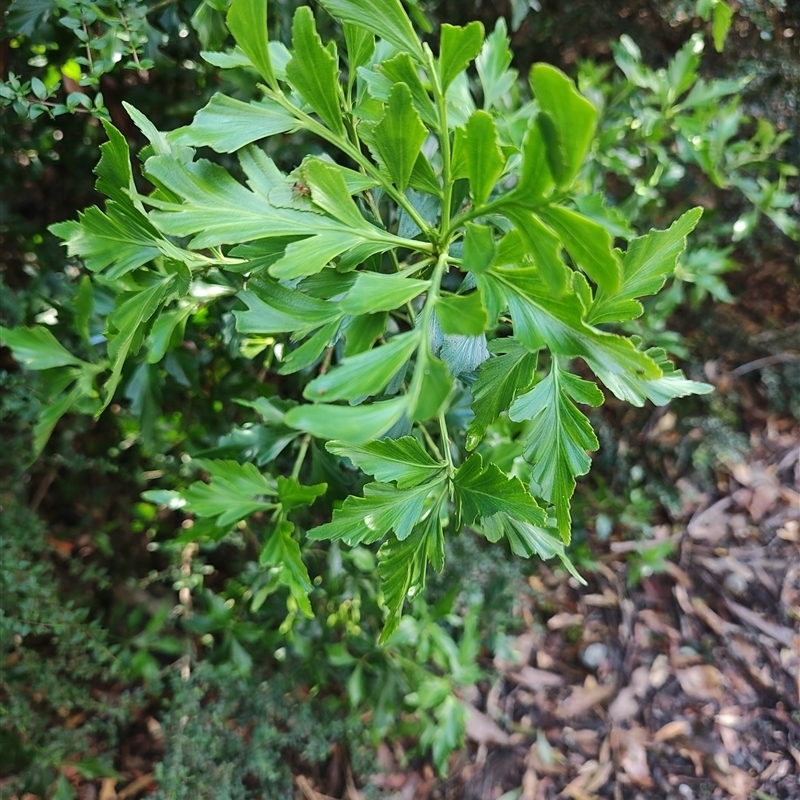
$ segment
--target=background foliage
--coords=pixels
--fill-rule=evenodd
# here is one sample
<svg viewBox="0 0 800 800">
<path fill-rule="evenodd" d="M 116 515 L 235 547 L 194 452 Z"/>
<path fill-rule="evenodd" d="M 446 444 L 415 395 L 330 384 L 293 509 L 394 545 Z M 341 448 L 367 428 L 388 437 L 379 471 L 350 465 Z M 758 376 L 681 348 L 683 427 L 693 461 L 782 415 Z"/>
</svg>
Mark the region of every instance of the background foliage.
<svg viewBox="0 0 800 800">
<path fill-rule="evenodd" d="M 215 796 L 253 796 L 289 776 L 255 748 L 241 753 L 216 720 L 247 711 L 240 700 L 255 692 L 271 708 L 280 696 L 286 704 L 255 735 L 266 743 L 278 736 L 301 762 L 323 768 L 331 740 L 348 744 L 352 753 L 384 736 L 409 736 L 444 769 L 448 752 L 458 743 L 465 720 L 451 692 L 474 682 L 516 624 L 510 593 L 497 590 L 534 566 L 502 558 L 459 539 L 449 545 L 447 572 L 418 600 L 388 648 L 374 645 L 383 621 L 369 550 L 310 547 L 303 555 L 321 582 L 312 596 L 314 620 L 306 620 L 263 574 L 245 529 L 214 538 L 183 529 L 176 512 L 139 502 L 139 494 L 154 481 L 184 487 L 195 474 L 181 453 L 226 459 L 280 445 L 281 431 L 227 398 L 255 396 L 265 368 L 239 349 L 227 308 L 194 317 L 192 335 L 159 371 L 145 367 L 125 380 L 124 398 L 95 428 L 73 416 L 59 425 L 39 464 L 23 475 L 41 399 L 50 389 L 4 354 L 3 422 L 8 438 L 3 514 L 14 534 L 3 560 L 3 609 L 4 685 L 31 689 L 3 692 L 3 738 L 18 756 L 12 769 L 25 791 L 71 793 L 62 766 L 79 762 L 86 774 L 114 773 L 114 736 L 142 705 L 169 696 L 161 790 L 218 785 Z M 216 89 L 247 99 L 255 81 L 240 71 L 220 70 L 198 57 L 200 48 L 215 49 L 227 41 L 223 3 L 29 4 L 26 17 L 15 3 L 5 21 L 2 157 L 4 181 L 24 191 L 2 192 L 3 326 L 44 323 L 71 349 L 85 347 L 103 332 L 100 316 L 80 322 L 81 272 L 77 262 L 65 260 L 45 227 L 96 201 L 89 177 L 105 134 L 98 120 L 110 118 L 129 140 L 143 142 L 121 106 L 122 99 L 146 111 L 162 131 L 186 124 Z M 689 303 L 732 299 L 723 276 L 760 236 L 796 235 L 794 170 L 776 158 L 787 151 L 779 114 L 754 122 L 752 98 L 769 83 L 769 58 L 756 73 L 741 61 L 742 74 L 722 74 L 724 56 L 710 56 L 712 38 L 688 38 L 694 9 L 688 6 L 672 40 L 654 63 L 640 58 L 634 41 L 642 31 L 664 43 L 659 24 L 636 25 L 601 63 L 581 62 L 575 72 L 582 90 L 601 108 L 599 161 L 587 179 L 594 191 L 608 191 L 628 225 L 638 231 L 665 225 L 699 200 L 706 208 L 694 251 L 665 295 L 628 331 L 682 356 L 691 352 L 685 341 L 665 332 L 669 316 Z M 599 526 L 597 507 L 610 519 L 625 507 L 635 531 L 650 517 L 653 499 L 616 479 L 615 490 L 578 499 L 578 527 Z M 590 48 L 564 32 L 574 5 L 556 15 L 513 4 L 509 21 L 532 44 L 570 39 L 568 47 Z M 312 442 L 310 481 L 334 481 L 343 495 L 360 489 L 360 479 Z M 286 170 L 313 146 L 302 134 L 277 146 L 271 155 Z M 507 445 L 515 423 L 508 421 L 483 453 L 509 467 L 518 454 Z M 202 742 L 179 727 L 186 716 L 220 755 L 207 775 L 198 759 Z M 294 3 L 271 5 L 271 28 L 288 42 Z M 733 26 L 749 16 L 768 31 L 766 9 L 741 8 Z M 51 723 L 88 710 L 93 721 L 62 728 Z M 109 312 L 113 294 L 99 290 L 94 303 L 101 315 Z M 441 20 L 462 22 L 460 9 L 432 9 Z M 367 727 L 352 724 L 366 707 L 374 710 Z M 47 521 L 47 532 L 28 510 L 30 506 Z M 109 692 L 99 697 L 89 689 L 100 683 Z M 292 675 L 292 686 L 282 686 L 280 674 Z M 296 730 L 286 735 L 287 719 L 296 720 Z M 460 586 L 453 580 L 464 573 L 472 578 Z M 48 670 L 34 669 L 45 654 Z M 694 90 L 702 102 L 686 104 Z M 255 690 L 269 676 L 269 690 Z"/>
</svg>

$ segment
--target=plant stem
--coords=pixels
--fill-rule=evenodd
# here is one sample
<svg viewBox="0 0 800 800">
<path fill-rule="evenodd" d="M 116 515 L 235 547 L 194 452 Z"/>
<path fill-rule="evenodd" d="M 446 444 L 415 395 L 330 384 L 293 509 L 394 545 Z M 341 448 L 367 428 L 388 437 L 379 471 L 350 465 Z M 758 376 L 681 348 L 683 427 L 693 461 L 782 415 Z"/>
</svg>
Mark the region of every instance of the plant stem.
<svg viewBox="0 0 800 800">
<path fill-rule="evenodd" d="M 455 471 L 450 444 L 450 439 L 445 418 L 444 412 L 441 412 L 438 417 L 442 447 L 445 455 L 447 466 L 448 477 L 452 477 Z"/>
<path fill-rule="evenodd" d="M 440 230 L 441 240 L 439 246 L 446 249 L 448 239 L 452 200 L 452 176 L 450 135 L 448 127 L 446 97 L 441 84 L 432 53 L 427 49 L 428 70 L 436 102 L 439 127 L 438 135 L 442 158 L 443 197 Z"/>
<path fill-rule="evenodd" d="M 310 435 L 306 434 L 301 441 L 300 447 L 291 475 L 292 479 L 297 480 L 309 446 L 310 439 Z"/>
<path fill-rule="evenodd" d="M 436 458 L 440 461 L 444 460 L 441 452 L 423 423 L 419 423 L 419 427 L 426 442 Z"/>
</svg>

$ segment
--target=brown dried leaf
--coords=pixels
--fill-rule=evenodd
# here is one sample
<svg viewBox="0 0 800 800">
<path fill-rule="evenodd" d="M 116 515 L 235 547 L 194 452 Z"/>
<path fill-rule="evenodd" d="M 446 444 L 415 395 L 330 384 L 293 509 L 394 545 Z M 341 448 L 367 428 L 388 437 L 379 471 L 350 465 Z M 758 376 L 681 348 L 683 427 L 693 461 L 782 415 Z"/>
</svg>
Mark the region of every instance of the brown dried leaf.
<svg viewBox="0 0 800 800">
<path fill-rule="evenodd" d="M 467 710 L 466 737 L 479 744 L 486 744 L 491 743 L 506 746 L 509 742 L 509 735 L 498 726 L 493 720 L 470 704 L 462 701 L 462 706 Z"/>
<path fill-rule="evenodd" d="M 565 613 L 559 613 L 550 618 L 547 623 L 547 627 L 551 630 L 560 630 L 571 627 L 584 625 L 584 616 L 581 614 L 572 614 L 564 612 Z"/>
<path fill-rule="evenodd" d="M 784 646 L 789 647 L 793 647 L 795 643 L 795 634 L 790 628 L 773 623 L 765 619 L 755 612 L 733 601 L 726 597 L 725 602 L 729 609 L 740 618 L 743 622 L 756 628 Z"/>
<path fill-rule="evenodd" d="M 756 787 L 756 781 L 748 773 L 737 767 L 731 766 L 728 771 L 724 773 L 718 770 L 711 770 L 711 776 L 718 786 L 738 800 L 747 800 L 750 794 Z"/>
<path fill-rule="evenodd" d="M 530 666 L 526 666 L 521 669 L 514 672 L 510 673 L 510 677 L 518 683 L 534 691 L 549 688 L 561 686 L 565 683 L 564 677 L 554 672 L 535 668 Z"/>
<path fill-rule="evenodd" d="M 722 673 L 715 666 L 706 664 L 688 667 L 678 671 L 676 676 L 683 691 L 690 697 L 701 700 L 721 700 L 726 681 Z"/>
<path fill-rule="evenodd" d="M 673 720 L 660 728 L 656 733 L 654 737 L 654 741 L 659 742 L 664 742 L 683 737 L 689 737 L 692 732 L 692 726 L 688 720 Z"/>
<path fill-rule="evenodd" d="M 725 537 L 727 533 L 728 510 L 734 502 L 729 496 L 718 501 L 708 508 L 693 517 L 686 528 L 691 538 L 708 541 L 713 544 Z"/>
<path fill-rule="evenodd" d="M 617 684 L 613 681 L 607 684 L 598 685 L 587 687 L 583 686 L 575 687 L 567 698 L 560 703 L 557 712 L 560 717 L 568 719 L 582 714 L 596 706 L 604 703 L 615 694 Z"/>
</svg>

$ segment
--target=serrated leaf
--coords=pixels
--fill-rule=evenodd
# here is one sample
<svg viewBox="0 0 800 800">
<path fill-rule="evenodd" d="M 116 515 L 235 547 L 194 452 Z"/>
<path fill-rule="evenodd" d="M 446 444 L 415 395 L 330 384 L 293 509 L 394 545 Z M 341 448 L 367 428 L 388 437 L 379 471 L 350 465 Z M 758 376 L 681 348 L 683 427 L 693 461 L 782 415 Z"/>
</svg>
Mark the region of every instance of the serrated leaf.
<svg viewBox="0 0 800 800">
<path fill-rule="evenodd" d="M 329 49 L 324 46 L 317 32 L 313 13 L 309 7 L 301 6 L 295 11 L 292 30 L 292 40 L 293 56 L 286 67 L 287 78 L 331 130 L 342 136 L 346 135 L 339 100 L 339 79 L 338 60 L 334 54 L 336 48 Z"/>
<path fill-rule="evenodd" d="M 621 277 L 621 266 L 617 257 L 613 250 L 613 241 L 607 230 L 596 222 L 574 211 L 561 207 L 552 205 L 540 209 L 537 213 L 555 232 L 575 263 L 600 287 L 611 294 L 619 289 Z"/>
<path fill-rule="evenodd" d="M 276 489 L 273 483 L 259 471 L 255 465 L 248 463 L 243 464 L 230 460 L 197 460 L 198 466 L 209 473 L 210 482 L 196 481 L 181 493 L 186 503 L 186 508 L 198 516 L 215 519 L 218 527 L 230 527 L 240 520 L 256 512 L 275 508 Z"/>
<path fill-rule="evenodd" d="M 342 26 L 346 44 L 348 65 L 348 80 L 351 86 L 355 80 L 358 68 L 368 63 L 375 50 L 375 38 L 368 30 L 346 23 Z"/>
<path fill-rule="evenodd" d="M 17 362 L 28 369 L 37 370 L 42 370 L 65 366 L 81 366 L 84 362 L 72 354 L 61 345 L 49 329 L 40 325 L 31 328 L 25 327 L 19 327 L 11 329 L 0 326 L 0 343 L 10 348 Z"/>
<path fill-rule="evenodd" d="M 145 168 L 150 179 L 173 192 L 182 202 L 165 201 L 152 196 L 144 200 L 158 209 L 150 213 L 150 219 L 164 233 L 177 236 L 193 236 L 189 246 L 199 248 L 227 243 L 236 244 L 266 238 L 308 236 L 332 232 L 349 233 L 348 227 L 338 220 L 314 211 L 276 205 L 270 199 L 277 186 L 266 192 L 256 182 L 257 162 L 253 160 L 253 151 L 248 149 L 241 156 L 243 168 L 248 169 L 252 189 L 239 184 L 223 167 L 202 159 L 191 163 L 183 163 L 170 156 L 156 156 L 147 160 Z M 395 238 L 378 228 L 370 227 L 371 235 L 377 241 L 395 244 Z"/>
<path fill-rule="evenodd" d="M 624 376 L 634 376 L 639 380 L 653 380 L 661 377 L 661 371 L 651 358 L 637 349 L 629 339 L 599 330 L 588 325 L 583 321 L 584 309 L 578 295 L 568 292 L 555 299 L 535 270 L 501 267 L 493 267 L 489 273 L 479 279 L 488 284 L 497 279 L 498 285 L 493 291 L 502 291 L 507 299 L 513 320 L 515 337 L 533 351 L 545 346 L 557 355 L 582 356 L 611 391 L 621 399 L 641 405 L 643 400 L 622 381 Z"/>
<path fill-rule="evenodd" d="M 295 117 L 275 101 L 267 99 L 246 103 L 221 93 L 214 94 L 209 103 L 198 111 L 190 125 L 177 129 L 168 134 L 168 140 L 175 144 L 194 147 L 207 146 L 220 153 L 231 153 L 251 143 L 267 137 L 296 130 L 300 126 Z"/>
<path fill-rule="evenodd" d="M 370 544 L 382 539 L 391 529 L 400 541 L 407 538 L 422 516 L 425 500 L 432 490 L 431 483 L 403 490 L 379 483 L 371 483 L 364 486 L 364 497 L 349 496 L 341 507 L 334 512 L 332 521 L 307 531 L 307 537 L 312 540 L 342 540 L 351 546 L 362 543 Z"/>
<path fill-rule="evenodd" d="M 708 384 L 686 379 L 681 370 L 676 370 L 663 349 L 651 348 L 646 354 L 661 368 L 662 376 L 655 378 L 646 378 L 634 373 L 614 376 L 617 383 L 604 379 L 607 386 L 618 396 L 635 405 L 643 405 L 646 398 L 657 405 L 664 405 L 674 398 L 697 394 L 707 394 L 714 391 L 714 387 Z"/>
<path fill-rule="evenodd" d="M 515 201 L 528 208 L 537 208 L 541 205 L 544 198 L 549 195 L 555 185 L 555 181 L 548 156 L 547 142 L 544 130 L 545 117 L 538 115 L 531 120 L 523 142 L 522 151 L 522 162 L 518 186 L 514 189 L 513 197 Z"/>
<path fill-rule="evenodd" d="M 359 444 L 378 438 L 389 430 L 406 412 L 408 405 L 406 397 L 399 397 L 394 399 L 355 407 L 326 404 L 310 405 L 300 405 L 287 412 L 285 419 L 287 425 L 322 439 L 334 439 Z"/>
<path fill-rule="evenodd" d="M 457 156 L 463 163 L 463 172 L 470 182 L 470 192 L 474 205 L 481 205 L 485 203 L 503 171 L 505 164 L 505 158 L 497 140 L 497 130 L 494 120 L 487 112 L 480 110 L 472 114 L 467 123 L 464 136 L 459 138 L 461 154 L 454 154 L 454 160 Z"/>
<path fill-rule="evenodd" d="M 346 296 L 338 303 L 343 312 L 351 314 L 360 314 L 394 310 L 423 293 L 430 287 L 430 282 L 405 277 L 401 274 L 387 275 L 369 272 L 360 272 L 355 283 Z"/>
<path fill-rule="evenodd" d="M 144 338 L 146 324 L 156 313 L 161 306 L 186 292 L 189 284 L 188 274 L 158 275 L 148 273 L 149 284 L 135 292 L 118 295 L 116 308 L 107 320 L 109 329 L 115 331 L 109 339 L 107 353 L 113 371 L 104 385 L 105 396 L 101 411 L 105 409 L 110 402 L 119 383 L 123 367 L 128 355 L 135 354 L 140 348 Z"/>
<path fill-rule="evenodd" d="M 287 478 L 279 474 L 276 479 L 278 498 L 285 514 L 298 507 L 312 505 L 316 499 L 324 495 L 327 490 L 327 484 L 323 483 L 312 485 L 303 485 L 295 478 Z"/>
<path fill-rule="evenodd" d="M 417 330 L 395 336 L 386 344 L 355 356 L 344 358 L 340 365 L 317 377 L 305 387 L 303 394 L 308 400 L 333 402 L 339 400 L 349 400 L 376 395 L 384 389 L 391 379 L 409 359 L 419 344 L 419 333 Z"/>
<path fill-rule="evenodd" d="M 583 164 L 592 141 L 598 114 L 593 105 L 577 91 L 574 83 L 563 72 L 547 64 L 539 63 L 533 65 L 530 75 L 532 90 L 542 112 L 547 115 L 541 122 L 552 121 L 552 132 L 556 141 L 547 141 L 548 148 L 557 148 L 556 158 L 550 161 L 551 169 L 559 186 L 567 186 L 572 182 Z M 561 165 L 558 169 L 553 169 L 555 162 Z"/>
<path fill-rule="evenodd" d="M 468 450 L 474 449 L 483 437 L 489 425 L 511 404 L 518 392 L 525 390 L 533 380 L 538 360 L 538 353 L 532 353 L 513 338 L 495 339 L 490 346 L 492 352 L 501 354 L 487 360 L 481 365 L 478 378 L 471 388 L 472 394 L 472 408 L 475 415 L 467 430 L 466 445 Z"/>
<path fill-rule="evenodd" d="M 122 133 L 106 120 L 101 120 L 109 141 L 100 145 L 101 157 L 94 171 L 97 178 L 96 187 L 97 191 L 122 205 L 131 205 L 133 201 L 128 191 L 135 190 L 133 174 L 131 166 L 129 148 L 126 140 Z"/>
<path fill-rule="evenodd" d="M 414 105 L 422 120 L 430 126 L 435 127 L 438 119 L 436 108 L 430 96 L 430 90 L 422 81 L 419 75 L 418 67 L 407 52 L 402 52 L 389 59 L 381 62 L 376 68 L 382 78 L 371 84 L 371 92 L 378 99 L 388 102 L 393 84 L 402 83 L 407 85 L 411 93 Z M 373 87 L 378 91 L 372 92 Z"/>
<path fill-rule="evenodd" d="M 445 334 L 469 336 L 477 336 L 483 333 L 489 326 L 489 319 L 478 291 L 465 295 L 445 295 L 438 298 L 435 308 L 435 312 L 441 329 Z"/>
<path fill-rule="evenodd" d="M 484 30 L 481 22 L 473 21 L 463 27 L 450 25 L 446 23 L 441 26 L 440 39 L 439 71 L 442 89 L 446 90 L 458 74 L 464 71 L 468 66 L 479 54 L 483 45 Z"/>
<path fill-rule="evenodd" d="M 516 519 L 502 512 L 482 520 L 481 527 L 489 542 L 497 542 L 502 536 L 506 536 L 513 554 L 527 558 L 536 555 L 545 560 L 558 557 L 568 572 L 582 584 L 586 586 L 586 581 L 578 572 L 566 554 L 564 543 L 559 536 L 558 532 L 550 528 L 536 526 L 522 520 Z"/>
<path fill-rule="evenodd" d="M 294 289 L 290 289 L 278 283 L 269 282 L 259 286 L 253 286 L 253 290 L 240 292 L 237 296 L 249 307 L 247 311 L 234 310 L 237 330 L 244 334 L 294 333 L 300 336 L 328 323 L 340 318 L 343 314 L 336 304 L 315 298 Z"/>
<path fill-rule="evenodd" d="M 7 10 L 4 22 L 5 26 L 4 35 L 9 36 L 19 35 L 30 36 L 34 34 L 38 25 L 45 21 L 54 8 L 51 0 L 13 0 Z"/>
<path fill-rule="evenodd" d="M 439 517 L 440 499 L 429 512 L 427 519 L 420 525 L 403 541 L 393 537 L 383 544 L 378 551 L 378 570 L 381 577 L 381 587 L 383 595 L 383 601 L 389 611 L 380 638 L 380 643 L 385 643 L 399 626 L 403 605 L 412 590 L 416 593 L 424 589 L 428 562 L 439 560 L 438 555 L 443 554 L 444 540 L 442 527 Z"/>
<path fill-rule="evenodd" d="M 486 111 L 498 105 L 500 100 L 513 88 L 516 83 L 518 74 L 516 70 L 509 69 L 512 59 L 512 55 L 510 51 L 505 19 L 501 16 L 497 21 L 493 32 L 487 37 L 482 49 L 476 60 L 476 67 L 479 77 L 483 93 L 483 107 Z"/>
<path fill-rule="evenodd" d="M 661 231 L 653 229 L 646 235 L 632 240 L 623 258 L 621 287 L 618 291 L 610 293 L 600 288 L 587 315 L 587 321 L 593 324 L 608 322 L 619 322 L 633 319 L 641 315 L 643 308 L 637 298 L 655 294 L 662 288 L 667 278 L 673 273 L 679 257 L 686 247 L 686 238 L 694 229 L 703 213 L 701 208 L 695 208 L 685 213 L 666 230 Z"/>
<path fill-rule="evenodd" d="M 334 340 L 340 327 L 340 320 L 337 319 L 324 325 L 297 348 L 289 352 L 284 347 L 281 364 L 278 373 L 282 375 L 288 375 L 311 366 L 319 359 L 325 349 L 329 347 Z"/>
<path fill-rule="evenodd" d="M 399 0 L 321 0 L 321 4 L 332 16 L 341 21 L 370 31 L 379 37 L 395 45 L 398 49 L 412 53 L 419 62 L 424 62 L 424 55 L 420 42 L 408 17 Z"/>
<path fill-rule="evenodd" d="M 110 265 L 115 265 L 106 274 L 109 279 L 115 280 L 128 272 L 144 265 L 161 255 L 160 242 L 161 236 L 145 217 L 136 210 L 110 200 L 106 205 L 106 214 L 93 206 L 80 213 L 77 221 L 72 220 L 51 225 L 48 230 L 63 240 L 69 255 L 80 257 L 91 272 L 100 272 Z"/>
<path fill-rule="evenodd" d="M 43 407 L 33 428 L 33 436 L 31 458 L 31 463 L 36 460 L 43 450 L 60 418 L 70 411 L 81 398 L 86 395 L 79 381 L 70 391 L 62 394 Z"/>
<path fill-rule="evenodd" d="M 559 238 L 533 214 L 526 210 L 513 208 L 506 211 L 506 215 L 514 225 L 525 251 L 532 259 L 534 264 L 549 287 L 551 294 L 557 297 L 563 294 L 566 289 L 570 272 L 561 256 L 562 245 Z"/>
<path fill-rule="evenodd" d="M 478 517 L 490 517 L 500 512 L 541 527 L 546 524 L 546 515 L 522 482 L 518 478 L 504 474 L 496 465 L 491 463 L 484 465 L 482 457 L 476 453 L 469 456 L 458 470 L 453 479 L 458 515 L 461 525 L 472 525 Z"/>
<path fill-rule="evenodd" d="M 227 15 L 227 26 L 239 46 L 269 85 L 275 89 L 277 86 L 270 55 L 267 26 L 267 0 L 233 0 Z"/>
<path fill-rule="evenodd" d="M 261 549 L 259 560 L 261 566 L 279 567 L 278 581 L 289 589 L 302 613 L 309 619 L 315 617 L 307 594 L 313 589 L 307 569 L 302 560 L 301 552 L 298 542 L 293 538 L 294 524 L 284 520 L 278 524 L 273 532 L 269 534 Z"/>
<path fill-rule="evenodd" d="M 289 280 L 316 274 L 324 268 L 335 258 L 365 243 L 365 239 L 360 234 L 343 231 L 329 231 L 290 243 L 281 258 L 269 267 L 270 276 L 280 279 Z M 377 250 L 388 249 L 387 245 L 379 243 L 374 245 Z"/>
<path fill-rule="evenodd" d="M 462 260 L 464 269 L 477 274 L 482 274 L 489 269 L 496 253 L 496 248 L 492 229 L 487 226 L 479 225 L 475 223 L 468 222 L 465 227 L 464 247 Z"/>
<path fill-rule="evenodd" d="M 599 444 L 588 419 L 576 406 L 575 401 L 597 407 L 603 403 L 603 396 L 595 384 L 581 379 L 563 370 L 554 362 L 549 375 L 528 392 L 518 397 L 510 407 L 509 416 L 514 421 L 531 420 L 531 426 L 524 440 L 525 458 L 531 463 L 533 479 L 540 485 L 543 497 L 555 505 L 559 531 L 567 544 L 570 538 L 570 499 L 574 491 L 576 477 L 587 473 L 592 463 L 586 451 L 598 449 Z"/>
<path fill-rule="evenodd" d="M 404 83 L 397 83 L 392 88 L 384 115 L 373 129 L 372 136 L 376 156 L 386 168 L 399 189 L 403 191 L 407 188 L 409 180 L 427 135 L 427 130 L 413 104 L 410 88 Z"/>
<path fill-rule="evenodd" d="M 442 470 L 444 465 L 433 460 L 416 439 L 410 436 L 406 436 L 399 439 L 385 439 L 380 441 L 368 442 L 360 446 L 338 441 L 331 441 L 326 444 L 326 449 L 333 454 L 349 459 L 364 472 L 373 476 L 382 483 L 395 482 L 399 489 L 410 488 L 430 479 Z"/>
<path fill-rule="evenodd" d="M 342 174 L 340 166 L 324 162 L 320 159 L 314 158 L 304 163 L 303 172 L 307 185 L 311 192 L 311 200 L 320 208 L 343 223 L 357 229 L 361 228 L 370 231 L 370 227 L 358 209 L 351 196 L 351 192 Z"/>
</svg>

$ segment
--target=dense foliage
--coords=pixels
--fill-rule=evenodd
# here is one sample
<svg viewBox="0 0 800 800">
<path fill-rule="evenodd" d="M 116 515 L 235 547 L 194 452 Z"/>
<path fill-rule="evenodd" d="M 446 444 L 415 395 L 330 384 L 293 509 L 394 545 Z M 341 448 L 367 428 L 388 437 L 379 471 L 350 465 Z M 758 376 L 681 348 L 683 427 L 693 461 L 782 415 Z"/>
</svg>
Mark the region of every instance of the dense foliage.
<svg viewBox="0 0 800 800">
<path fill-rule="evenodd" d="M 618 70 L 583 63 L 576 84 L 554 67 L 536 63 L 521 87 L 502 19 L 487 37 L 480 23 L 442 27 L 437 42 L 420 39 L 399 1 L 324 0 L 320 5 L 342 24 L 344 40 L 335 40 L 330 18 L 303 5 L 294 12 L 286 45 L 268 36 L 265 1 L 197 4 L 192 16 L 159 22 L 178 44 L 187 23 L 199 34 L 205 65 L 191 67 L 205 89 L 222 85 L 189 124 L 164 134 L 140 110 L 124 106 L 139 131 L 125 128 L 97 91 L 118 63 L 139 78 L 157 62 L 157 32 L 139 4 L 39 4 L 38 18 L 9 18 L 23 38 L 50 13 L 81 42 L 59 71 L 85 90 L 65 94 L 57 76 L 7 80 L 0 93 L 11 110 L 33 122 L 83 108 L 108 137 L 95 172 L 104 203 L 50 229 L 66 243 L 72 281 L 36 293 L 34 328 L 15 311 L 1 335 L 19 364 L 39 372 L 32 450 L 40 456 L 64 414 L 101 415 L 121 432 L 111 458 L 140 447 L 149 488 L 137 505 L 142 470 L 131 472 L 130 517 L 164 561 L 142 583 L 172 585 L 181 602 L 128 617 L 125 633 L 109 647 L 99 630 L 95 675 L 109 669 L 155 687 L 168 663 L 194 664 L 199 650 L 245 677 L 264 658 L 316 692 L 343 686 L 352 711 L 371 708 L 369 737 L 412 730 L 442 771 L 464 731 L 465 713 L 453 690 L 477 681 L 479 645 L 501 646 L 510 599 L 491 582 L 514 566 L 456 535 L 463 528 L 522 557 L 557 558 L 580 580 L 568 556 L 572 494 L 599 444 L 588 409 L 604 403 L 604 391 L 635 406 L 709 390 L 683 376 L 666 356 L 688 352 L 667 323 L 689 284 L 695 303 L 707 294 L 730 299 L 719 275 L 733 267 L 729 239 L 750 235 L 763 213 L 788 235 L 797 236 L 785 183 L 794 171 L 773 159 L 785 138 L 764 122 L 751 134 L 737 97 L 747 80 L 705 80 L 698 73 L 704 42 L 698 33 L 664 70 L 650 69 L 630 38 L 613 49 Z M 174 689 L 175 717 L 239 713 L 251 683 L 219 684 L 206 672 Z M 735 187 L 752 203 L 733 221 L 685 205 L 699 169 L 716 188 Z M 252 752 L 236 767 L 267 785 L 289 780 L 279 764 Z M 198 768 L 191 748 L 169 753 L 160 779 L 185 784 Z M 437 584 L 423 596 L 429 564 L 441 573 L 447 552 L 470 589 Z M 88 634 L 80 613 L 65 613 L 54 647 Z M 10 629 L 21 643 L 34 589 L 11 605 Z M 288 746 L 323 751 L 323 739 L 300 730 Z M 286 707 L 258 733 L 268 741 L 292 714 Z M 133 132 L 149 142 L 132 165 L 128 146 Z M 197 698 L 212 687 L 220 702 L 201 712 Z M 43 760 L 56 766 L 67 752 L 59 745 Z M 701 247 L 683 252 L 696 227 Z M 724 17 L 723 2 L 699 10 Z M 229 27 L 238 46 L 222 51 Z M 207 580 L 219 564 L 227 582 Z M 40 533 L 24 547 L 42 549 Z M 230 746 L 220 728 L 219 752 Z"/>
</svg>

